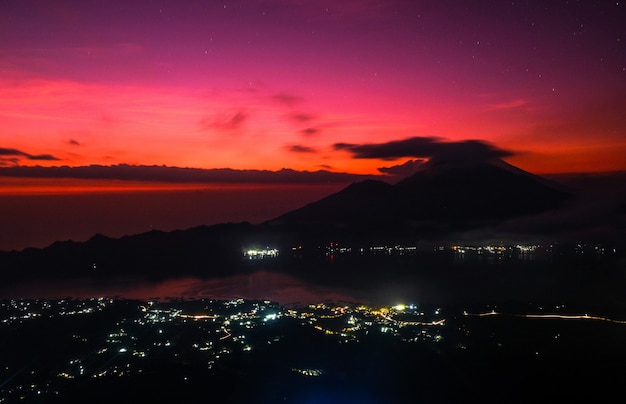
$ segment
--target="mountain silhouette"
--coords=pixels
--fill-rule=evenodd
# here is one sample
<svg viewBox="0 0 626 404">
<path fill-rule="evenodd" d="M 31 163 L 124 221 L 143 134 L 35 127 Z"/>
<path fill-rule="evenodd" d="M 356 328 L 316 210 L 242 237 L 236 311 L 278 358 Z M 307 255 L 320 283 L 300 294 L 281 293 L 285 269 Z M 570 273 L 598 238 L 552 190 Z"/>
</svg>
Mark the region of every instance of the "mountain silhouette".
<svg viewBox="0 0 626 404">
<path fill-rule="evenodd" d="M 45 248 L 28 248 L 22 251 L 0 252 L 1 277 L 6 281 L 12 279 L 37 278 L 41 279 L 54 278 L 58 279 L 87 277 L 92 278 L 109 278 L 134 275 L 156 279 L 185 275 L 206 276 L 216 277 L 235 273 L 242 268 L 242 247 L 261 237 L 266 237 L 260 229 L 248 223 L 226 223 L 209 226 L 200 226 L 188 229 L 166 232 L 155 230 L 143 233 L 116 238 L 110 238 L 98 233 L 85 242 L 59 241 Z"/>
<path fill-rule="evenodd" d="M 548 211 L 562 205 L 572 195 L 557 185 L 498 159 L 486 161 L 436 159 L 425 164 L 423 168 L 394 185 L 375 180 L 368 180 L 355 183 L 332 195 L 287 213 L 267 222 L 272 225 L 295 227 L 301 226 L 319 228 L 352 229 L 356 231 L 373 230 L 397 231 L 401 230 L 446 231 L 480 227 L 516 217 Z"/>
<path fill-rule="evenodd" d="M 288 251 L 292 244 L 300 242 L 311 245 L 330 240 L 368 243 L 372 241 L 444 237 L 460 230 L 474 229 L 557 208 L 572 196 L 556 184 L 507 164 L 500 160 L 484 162 L 437 159 L 428 163 L 419 171 L 395 184 L 372 180 L 357 182 L 334 194 L 262 224 L 228 223 L 167 232 L 155 231 L 113 239 L 99 234 L 84 242 L 60 241 L 42 249 L 26 249 L 22 251 L 0 252 L 3 279 L 92 277 L 101 279 L 132 275 L 165 278 L 174 274 L 217 277 L 247 270 L 249 264 L 241 258 L 245 247 L 272 245 Z"/>
</svg>

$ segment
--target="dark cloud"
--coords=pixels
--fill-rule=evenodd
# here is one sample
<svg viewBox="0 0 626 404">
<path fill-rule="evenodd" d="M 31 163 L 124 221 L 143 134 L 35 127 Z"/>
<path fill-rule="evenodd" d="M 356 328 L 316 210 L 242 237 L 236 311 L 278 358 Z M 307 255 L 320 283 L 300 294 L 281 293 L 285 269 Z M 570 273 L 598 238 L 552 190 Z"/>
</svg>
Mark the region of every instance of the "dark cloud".
<svg viewBox="0 0 626 404">
<path fill-rule="evenodd" d="M 8 148 L 0 148 L 0 156 L 28 156 L 28 154 L 16 149 Z"/>
<path fill-rule="evenodd" d="M 289 118 L 297 122 L 302 123 L 308 122 L 315 118 L 312 115 L 304 113 L 295 113 L 289 115 Z"/>
<path fill-rule="evenodd" d="M 334 149 L 348 151 L 356 158 L 363 159 L 371 159 L 375 158 L 387 160 L 393 160 L 404 157 L 427 158 L 437 161 L 458 161 L 475 162 L 486 161 L 513 155 L 512 152 L 501 149 L 481 140 L 447 141 L 434 137 L 413 137 L 405 139 L 383 143 L 358 144 L 340 143 L 334 144 Z"/>
<path fill-rule="evenodd" d="M 242 112 L 238 112 L 227 122 L 227 126 L 231 128 L 237 128 L 246 120 L 247 116 L 246 114 Z"/>
<path fill-rule="evenodd" d="M 409 177 L 421 168 L 426 161 L 422 159 L 413 160 L 413 159 L 402 164 L 389 167 L 382 167 L 378 168 L 378 171 L 384 174 L 386 174 L 397 178 L 398 180 L 404 178 Z"/>
<path fill-rule="evenodd" d="M 236 130 L 241 127 L 248 117 L 247 113 L 244 111 L 237 111 L 235 114 L 229 115 L 211 119 L 207 118 L 203 119 L 200 123 L 201 127 L 205 130 L 210 129 L 216 129 L 228 131 Z"/>
<path fill-rule="evenodd" d="M 67 142 L 71 145 L 75 146 L 79 146 L 81 145 L 78 141 L 74 139 L 71 139 Z"/>
<path fill-rule="evenodd" d="M 315 149 L 307 146 L 299 145 L 289 145 L 291 146 L 287 146 L 287 149 L 292 152 L 299 153 L 315 153 L 316 151 Z"/>
<path fill-rule="evenodd" d="M 122 164 L 109 166 L 96 165 L 76 167 L 60 166 L 55 167 L 25 166 L 16 165 L 9 167 L 0 165 L 0 176 L 24 178 L 65 178 L 88 179 L 110 179 L 134 181 L 179 183 L 249 183 L 270 184 L 274 183 L 289 184 L 348 183 L 376 177 L 354 174 L 333 172 L 324 170 L 313 171 L 297 171 L 289 169 L 282 169 L 277 171 L 261 170 L 240 170 L 224 168 L 218 169 L 202 169 L 159 166 L 139 166 Z M 298 152 L 313 152 L 313 150 L 307 151 L 303 145 Z"/>
<path fill-rule="evenodd" d="M 44 154 L 40 155 L 31 155 L 27 156 L 27 159 L 32 160 L 41 160 L 52 161 L 56 161 L 60 160 L 60 159 L 56 157 L 49 154 Z"/>
<path fill-rule="evenodd" d="M 303 129 L 299 132 L 305 135 L 310 136 L 314 135 L 320 132 L 321 130 L 317 128 L 313 127 L 311 127 Z"/>
<path fill-rule="evenodd" d="M 9 148 L 0 148 L 0 156 L 11 156 L 7 158 L 2 157 L 4 161 L 12 161 L 17 164 L 20 159 L 34 160 L 36 161 L 40 160 L 51 161 L 56 161 L 61 160 L 56 157 L 49 154 L 33 155 L 22 151 L 17 149 Z"/>
<path fill-rule="evenodd" d="M 13 157 L 8 158 L 0 157 L 0 167 L 13 166 L 15 166 L 19 164 L 19 158 Z"/>
<path fill-rule="evenodd" d="M 278 93 L 274 95 L 273 94 L 272 99 L 280 103 L 288 106 L 292 106 L 302 101 L 302 98 L 296 95 L 291 94 L 287 93 Z"/>
</svg>

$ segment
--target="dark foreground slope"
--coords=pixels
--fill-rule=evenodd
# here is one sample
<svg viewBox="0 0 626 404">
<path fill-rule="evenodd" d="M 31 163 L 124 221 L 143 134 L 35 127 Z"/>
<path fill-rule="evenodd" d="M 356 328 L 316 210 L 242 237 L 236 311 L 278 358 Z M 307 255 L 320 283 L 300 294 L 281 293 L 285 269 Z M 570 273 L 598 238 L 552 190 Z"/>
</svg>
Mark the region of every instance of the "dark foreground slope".
<svg viewBox="0 0 626 404">
<path fill-rule="evenodd" d="M 129 300 L 94 299 L 86 301 L 61 300 L 0 301 L 0 330 L 4 343 L 0 345 L 0 402 L 73 403 L 147 402 L 152 403 L 416 403 L 503 403 L 614 402 L 623 389 L 623 363 L 626 357 L 622 342 L 626 336 L 623 311 L 591 309 L 588 314 L 604 320 L 579 318 L 580 308 L 531 304 L 497 306 L 497 314 L 490 315 L 493 306 L 409 306 L 404 309 L 352 306 L 308 306 L 284 308 L 267 301 L 179 301 L 159 303 Z M 564 318 L 527 318 L 526 313 L 562 313 Z M 24 320 L 24 307 L 40 314 Z M 200 315 L 192 321 L 190 315 Z"/>
<path fill-rule="evenodd" d="M 39 278 L 43 279 L 90 278 L 109 278 L 121 276 L 139 276 L 157 279 L 185 276 L 216 277 L 233 274 L 242 269 L 245 263 L 242 259 L 243 250 L 257 240 L 263 240 L 267 243 L 275 241 L 274 236 L 266 234 L 262 228 L 246 223 L 230 223 L 211 226 L 201 226 L 189 229 L 169 232 L 153 231 L 116 239 L 97 234 L 86 242 L 63 241 L 42 249 L 26 249 L 22 251 L 0 252 L 1 278 L 6 281 Z"/>
</svg>

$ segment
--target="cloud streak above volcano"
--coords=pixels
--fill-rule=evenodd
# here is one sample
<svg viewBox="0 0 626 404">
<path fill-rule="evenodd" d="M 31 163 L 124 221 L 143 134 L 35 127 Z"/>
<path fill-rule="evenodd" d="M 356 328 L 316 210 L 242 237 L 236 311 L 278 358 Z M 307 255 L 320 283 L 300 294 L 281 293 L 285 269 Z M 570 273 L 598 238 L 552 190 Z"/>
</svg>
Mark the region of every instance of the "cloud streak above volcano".
<svg viewBox="0 0 626 404">
<path fill-rule="evenodd" d="M 500 158 L 514 156 L 513 152 L 501 149 L 484 141 L 478 140 L 447 141 L 434 137 L 413 137 L 405 139 L 381 143 L 354 144 L 344 143 L 337 143 L 333 146 L 335 150 L 347 151 L 356 159 L 371 159 L 394 160 L 407 157 L 418 158 L 427 158 L 437 160 L 448 160 L 481 162 Z"/>
</svg>

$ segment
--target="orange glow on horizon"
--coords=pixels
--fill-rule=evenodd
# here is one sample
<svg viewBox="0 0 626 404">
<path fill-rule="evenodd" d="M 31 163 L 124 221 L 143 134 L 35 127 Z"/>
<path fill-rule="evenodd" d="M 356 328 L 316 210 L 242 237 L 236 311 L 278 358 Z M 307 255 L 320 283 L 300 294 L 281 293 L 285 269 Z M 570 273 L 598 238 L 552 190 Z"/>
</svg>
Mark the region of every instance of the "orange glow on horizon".
<svg viewBox="0 0 626 404">
<path fill-rule="evenodd" d="M 114 193 L 159 192 L 169 192 L 173 191 L 184 192 L 222 190 L 283 190 L 288 189 L 292 190 L 318 188 L 323 189 L 341 187 L 341 185 L 317 184 L 267 183 L 183 183 L 118 180 L 104 179 L 74 179 L 70 178 L 54 179 L 0 177 L 0 196 L 19 195 L 60 195 L 83 194 Z"/>
</svg>

